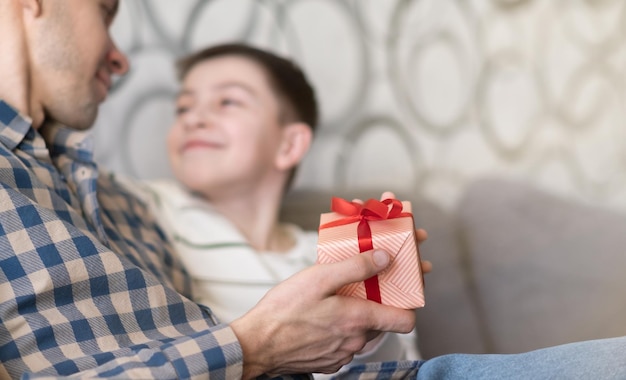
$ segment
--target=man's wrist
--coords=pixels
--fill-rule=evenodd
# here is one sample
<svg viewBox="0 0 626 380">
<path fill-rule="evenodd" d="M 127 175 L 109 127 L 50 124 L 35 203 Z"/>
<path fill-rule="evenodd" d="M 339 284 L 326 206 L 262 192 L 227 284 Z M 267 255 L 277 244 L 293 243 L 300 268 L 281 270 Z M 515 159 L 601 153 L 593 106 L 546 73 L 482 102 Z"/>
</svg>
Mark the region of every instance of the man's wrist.
<svg viewBox="0 0 626 380">
<path fill-rule="evenodd" d="M 269 369 L 266 362 L 261 358 L 261 354 L 264 352 L 263 347 L 268 345 L 262 343 L 264 341 L 262 332 L 258 331 L 255 332 L 250 329 L 244 317 L 242 317 L 232 322 L 230 326 L 238 340 L 242 351 L 243 359 L 243 368 L 242 379 L 253 379 L 267 372 Z"/>
</svg>

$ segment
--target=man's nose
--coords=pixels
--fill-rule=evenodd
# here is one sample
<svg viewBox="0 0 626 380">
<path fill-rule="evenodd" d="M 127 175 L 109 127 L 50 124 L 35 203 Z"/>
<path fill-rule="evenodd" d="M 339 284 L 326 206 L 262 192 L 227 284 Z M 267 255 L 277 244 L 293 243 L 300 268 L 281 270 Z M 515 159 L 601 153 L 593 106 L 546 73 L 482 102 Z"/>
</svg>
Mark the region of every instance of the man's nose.
<svg viewBox="0 0 626 380">
<path fill-rule="evenodd" d="M 118 75 L 123 75 L 127 73 L 129 69 L 130 65 L 128 60 L 124 53 L 119 50 L 113 41 L 111 41 L 111 48 L 108 54 L 107 60 L 107 64 L 111 73 Z"/>
</svg>

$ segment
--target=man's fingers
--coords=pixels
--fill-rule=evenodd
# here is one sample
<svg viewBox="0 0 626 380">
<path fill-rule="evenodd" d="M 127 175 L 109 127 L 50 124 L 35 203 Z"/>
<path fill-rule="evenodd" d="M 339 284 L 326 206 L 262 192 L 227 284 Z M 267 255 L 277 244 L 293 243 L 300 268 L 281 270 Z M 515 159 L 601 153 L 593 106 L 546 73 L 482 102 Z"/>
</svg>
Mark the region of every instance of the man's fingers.
<svg viewBox="0 0 626 380">
<path fill-rule="evenodd" d="M 372 303 L 368 306 L 372 309 L 368 314 L 369 320 L 365 323 L 372 331 L 380 331 L 404 333 L 410 332 L 415 326 L 415 310 L 405 310 L 390 306 Z"/>
<path fill-rule="evenodd" d="M 390 257 L 384 250 L 373 250 L 356 255 L 345 260 L 330 264 L 326 264 L 320 269 L 324 271 L 325 285 L 326 290 L 330 293 L 335 293 L 338 289 L 347 284 L 363 281 L 375 275 L 385 269 L 389 265 Z"/>
</svg>

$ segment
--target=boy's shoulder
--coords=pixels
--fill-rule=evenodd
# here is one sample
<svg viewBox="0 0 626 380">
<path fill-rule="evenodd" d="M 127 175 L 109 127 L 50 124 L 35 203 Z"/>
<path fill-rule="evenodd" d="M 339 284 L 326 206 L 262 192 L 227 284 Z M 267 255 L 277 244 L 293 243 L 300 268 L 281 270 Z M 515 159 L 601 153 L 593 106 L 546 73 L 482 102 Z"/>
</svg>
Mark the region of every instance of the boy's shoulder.
<svg viewBox="0 0 626 380">
<path fill-rule="evenodd" d="M 132 178 L 134 177 L 116 175 L 115 180 L 120 186 L 138 198 L 145 203 L 149 204 L 162 205 L 164 201 L 170 202 L 177 199 L 186 198 L 191 195 L 184 189 L 173 179 L 157 179 L 147 180 Z"/>
</svg>

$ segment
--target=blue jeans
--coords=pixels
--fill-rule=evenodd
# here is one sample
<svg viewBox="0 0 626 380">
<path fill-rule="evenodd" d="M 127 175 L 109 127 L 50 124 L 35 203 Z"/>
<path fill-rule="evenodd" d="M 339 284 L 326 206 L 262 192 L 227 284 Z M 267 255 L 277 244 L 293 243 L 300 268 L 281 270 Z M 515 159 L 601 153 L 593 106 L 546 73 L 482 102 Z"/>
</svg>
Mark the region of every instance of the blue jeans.
<svg viewBox="0 0 626 380">
<path fill-rule="evenodd" d="M 402 373 L 401 377 L 422 380 L 447 379 L 498 379 L 516 380 L 539 379 L 626 379 L 626 337 L 579 342 L 541 349 L 519 354 L 450 354 L 424 361 L 408 362 L 370 363 L 366 365 L 353 367 L 346 373 L 338 375 L 338 379 L 352 379 L 369 378 L 365 373 L 377 373 L 376 379 L 387 379 Z"/>
</svg>

